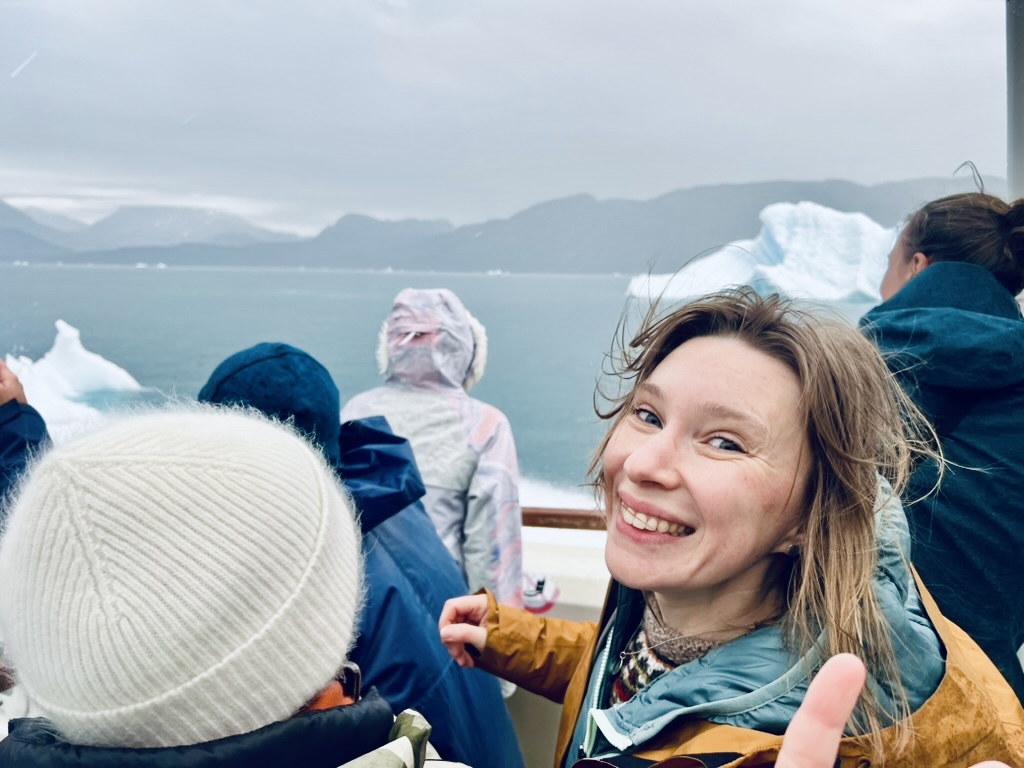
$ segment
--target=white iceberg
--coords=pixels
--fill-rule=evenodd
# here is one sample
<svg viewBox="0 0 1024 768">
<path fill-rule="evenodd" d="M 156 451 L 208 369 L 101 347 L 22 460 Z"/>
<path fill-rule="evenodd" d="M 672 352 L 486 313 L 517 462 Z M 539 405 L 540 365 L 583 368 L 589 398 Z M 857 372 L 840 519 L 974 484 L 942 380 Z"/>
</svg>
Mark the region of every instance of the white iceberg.
<svg viewBox="0 0 1024 768">
<path fill-rule="evenodd" d="M 59 442 L 70 433 L 103 419 L 101 412 L 83 402 L 93 392 L 141 392 L 144 388 L 127 371 L 99 355 L 83 348 L 79 330 L 60 319 L 55 324 L 57 333 L 52 348 L 35 362 L 25 356 L 6 355 L 5 363 L 19 378 L 24 388 L 28 402 L 41 413 L 54 440 Z"/>
<path fill-rule="evenodd" d="M 862 213 L 844 213 L 810 202 L 772 204 L 760 213 L 762 228 L 756 239 L 735 241 L 719 250 L 688 264 L 674 274 L 638 275 L 631 280 L 627 293 L 642 298 L 684 299 L 713 292 L 730 286 L 749 285 L 761 293 L 778 292 L 791 297 L 827 301 L 870 301 L 879 299 L 879 286 L 886 268 L 887 256 L 895 240 L 896 230 L 882 226 Z"/>
</svg>

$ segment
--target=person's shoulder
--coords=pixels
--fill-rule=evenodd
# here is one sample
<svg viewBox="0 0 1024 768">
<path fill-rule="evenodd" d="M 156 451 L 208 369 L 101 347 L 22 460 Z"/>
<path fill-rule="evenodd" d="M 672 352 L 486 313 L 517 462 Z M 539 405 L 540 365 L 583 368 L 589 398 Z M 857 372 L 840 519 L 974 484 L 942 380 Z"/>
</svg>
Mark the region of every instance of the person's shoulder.
<svg viewBox="0 0 1024 768">
<path fill-rule="evenodd" d="M 20 417 L 42 418 L 39 412 L 31 405 L 13 399 L 0 404 L 0 423 Z"/>
<path fill-rule="evenodd" d="M 356 393 L 346 401 L 346 405 L 353 403 L 364 401 L 378 395 L 386 390 L 386 387 L 378 386 Z"/>
<path fill-rule="evenodd" d="M 346 420 L 350 419 L 359 418 L 366 414 L 359 413 L 361 409 L 365 408 L 367 404 L 372 403 L 384 391 L 384 387 L 375 387 L 355 394 L 343 403 L 341 413 Z"/>
<path fill-rule="evenodd" d="M 48 440 L 48 432 L 46 423 L 41 413 L 31 405 L 19 402 L 14 399 L 0 405 L 0 437 L 5 436 L 9 439 L 27 439 L 33 442 L 42 442 Z"/>
<path fill-rule="evenodd" d="M 500 408 L 477 398 L 470 397 L 470 400 L 478 412 L 489 419 L 507 426 L 510 424 L 509 419 Z"/>
</svg>

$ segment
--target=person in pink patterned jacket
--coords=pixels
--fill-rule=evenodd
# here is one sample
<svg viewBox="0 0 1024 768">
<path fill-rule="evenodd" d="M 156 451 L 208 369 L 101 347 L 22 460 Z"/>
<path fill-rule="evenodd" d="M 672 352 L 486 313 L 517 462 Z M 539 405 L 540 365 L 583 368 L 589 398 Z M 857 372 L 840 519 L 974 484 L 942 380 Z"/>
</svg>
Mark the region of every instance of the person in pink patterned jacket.
<svg viewBox="0 0 1024 768">
<path fill-rule="evenodd" d="M 502 601 L 522 606 L 521 528 L 522 517 L 518 493 L 518 462 L 510 422 L 498 408 L 470 396 L 467 391 L 484 375 L 488 345 L 484 328 L 452 291 L 445 289 L 404 289 L 397 296 L 381 331 L 377 362 L 385 380 L 384 385 L 356 395 L 342 407 L 342 421 L 382 414 L 396 433 L 409 439 L 426 487 L 424 504 L 441 538 L 462 569 L 471 590 L 487 587 Z"/>
</svg>

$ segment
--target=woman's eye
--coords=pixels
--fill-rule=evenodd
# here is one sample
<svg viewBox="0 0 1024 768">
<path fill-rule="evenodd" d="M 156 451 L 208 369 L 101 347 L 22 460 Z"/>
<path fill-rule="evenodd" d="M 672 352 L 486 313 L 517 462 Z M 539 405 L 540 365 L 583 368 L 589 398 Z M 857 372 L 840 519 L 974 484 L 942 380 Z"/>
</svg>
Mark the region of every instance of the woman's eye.
<svg viewBox="0 0 1024 768">
<path fill-rule="evenodd" d="M 715 436 L 710 439 L 709 443 L 711 446 L 725 451 L 744 452 L 743 448 L 739 444 L 734 441 L 722 436 Z"/>
<path fill-rule="evenodd" d="M 633 410 L 634 415 L 644 422 L 661 428 L 661 422 L 658 416 L 649 409 L 641 407 L 635 407 Z"/>
</svg>

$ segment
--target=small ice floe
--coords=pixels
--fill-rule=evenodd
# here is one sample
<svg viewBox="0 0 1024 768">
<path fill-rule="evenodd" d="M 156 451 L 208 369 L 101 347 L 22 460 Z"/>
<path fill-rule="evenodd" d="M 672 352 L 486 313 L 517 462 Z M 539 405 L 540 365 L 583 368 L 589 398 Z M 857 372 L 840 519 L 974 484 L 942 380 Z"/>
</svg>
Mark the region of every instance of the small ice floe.
<svg viewBox="0 0 1024 768">
<path fill-rule="evenodd" d="M 52 348 L 36 361 L 24 356 L 6 355 L 6 364 L 20 379 L 29 402 L 42 414 L 55 441 L 59 441 L 66 436 L 103 419 L 100 411 L 83 402 L 96 392 L 140 392 L 145 389 L 124 369 L 103 357 L 84 348 L 81 341 L 79 330 L 62 320 L 57 320 L 55 324 L 57 333 Z"/>
</svg>

